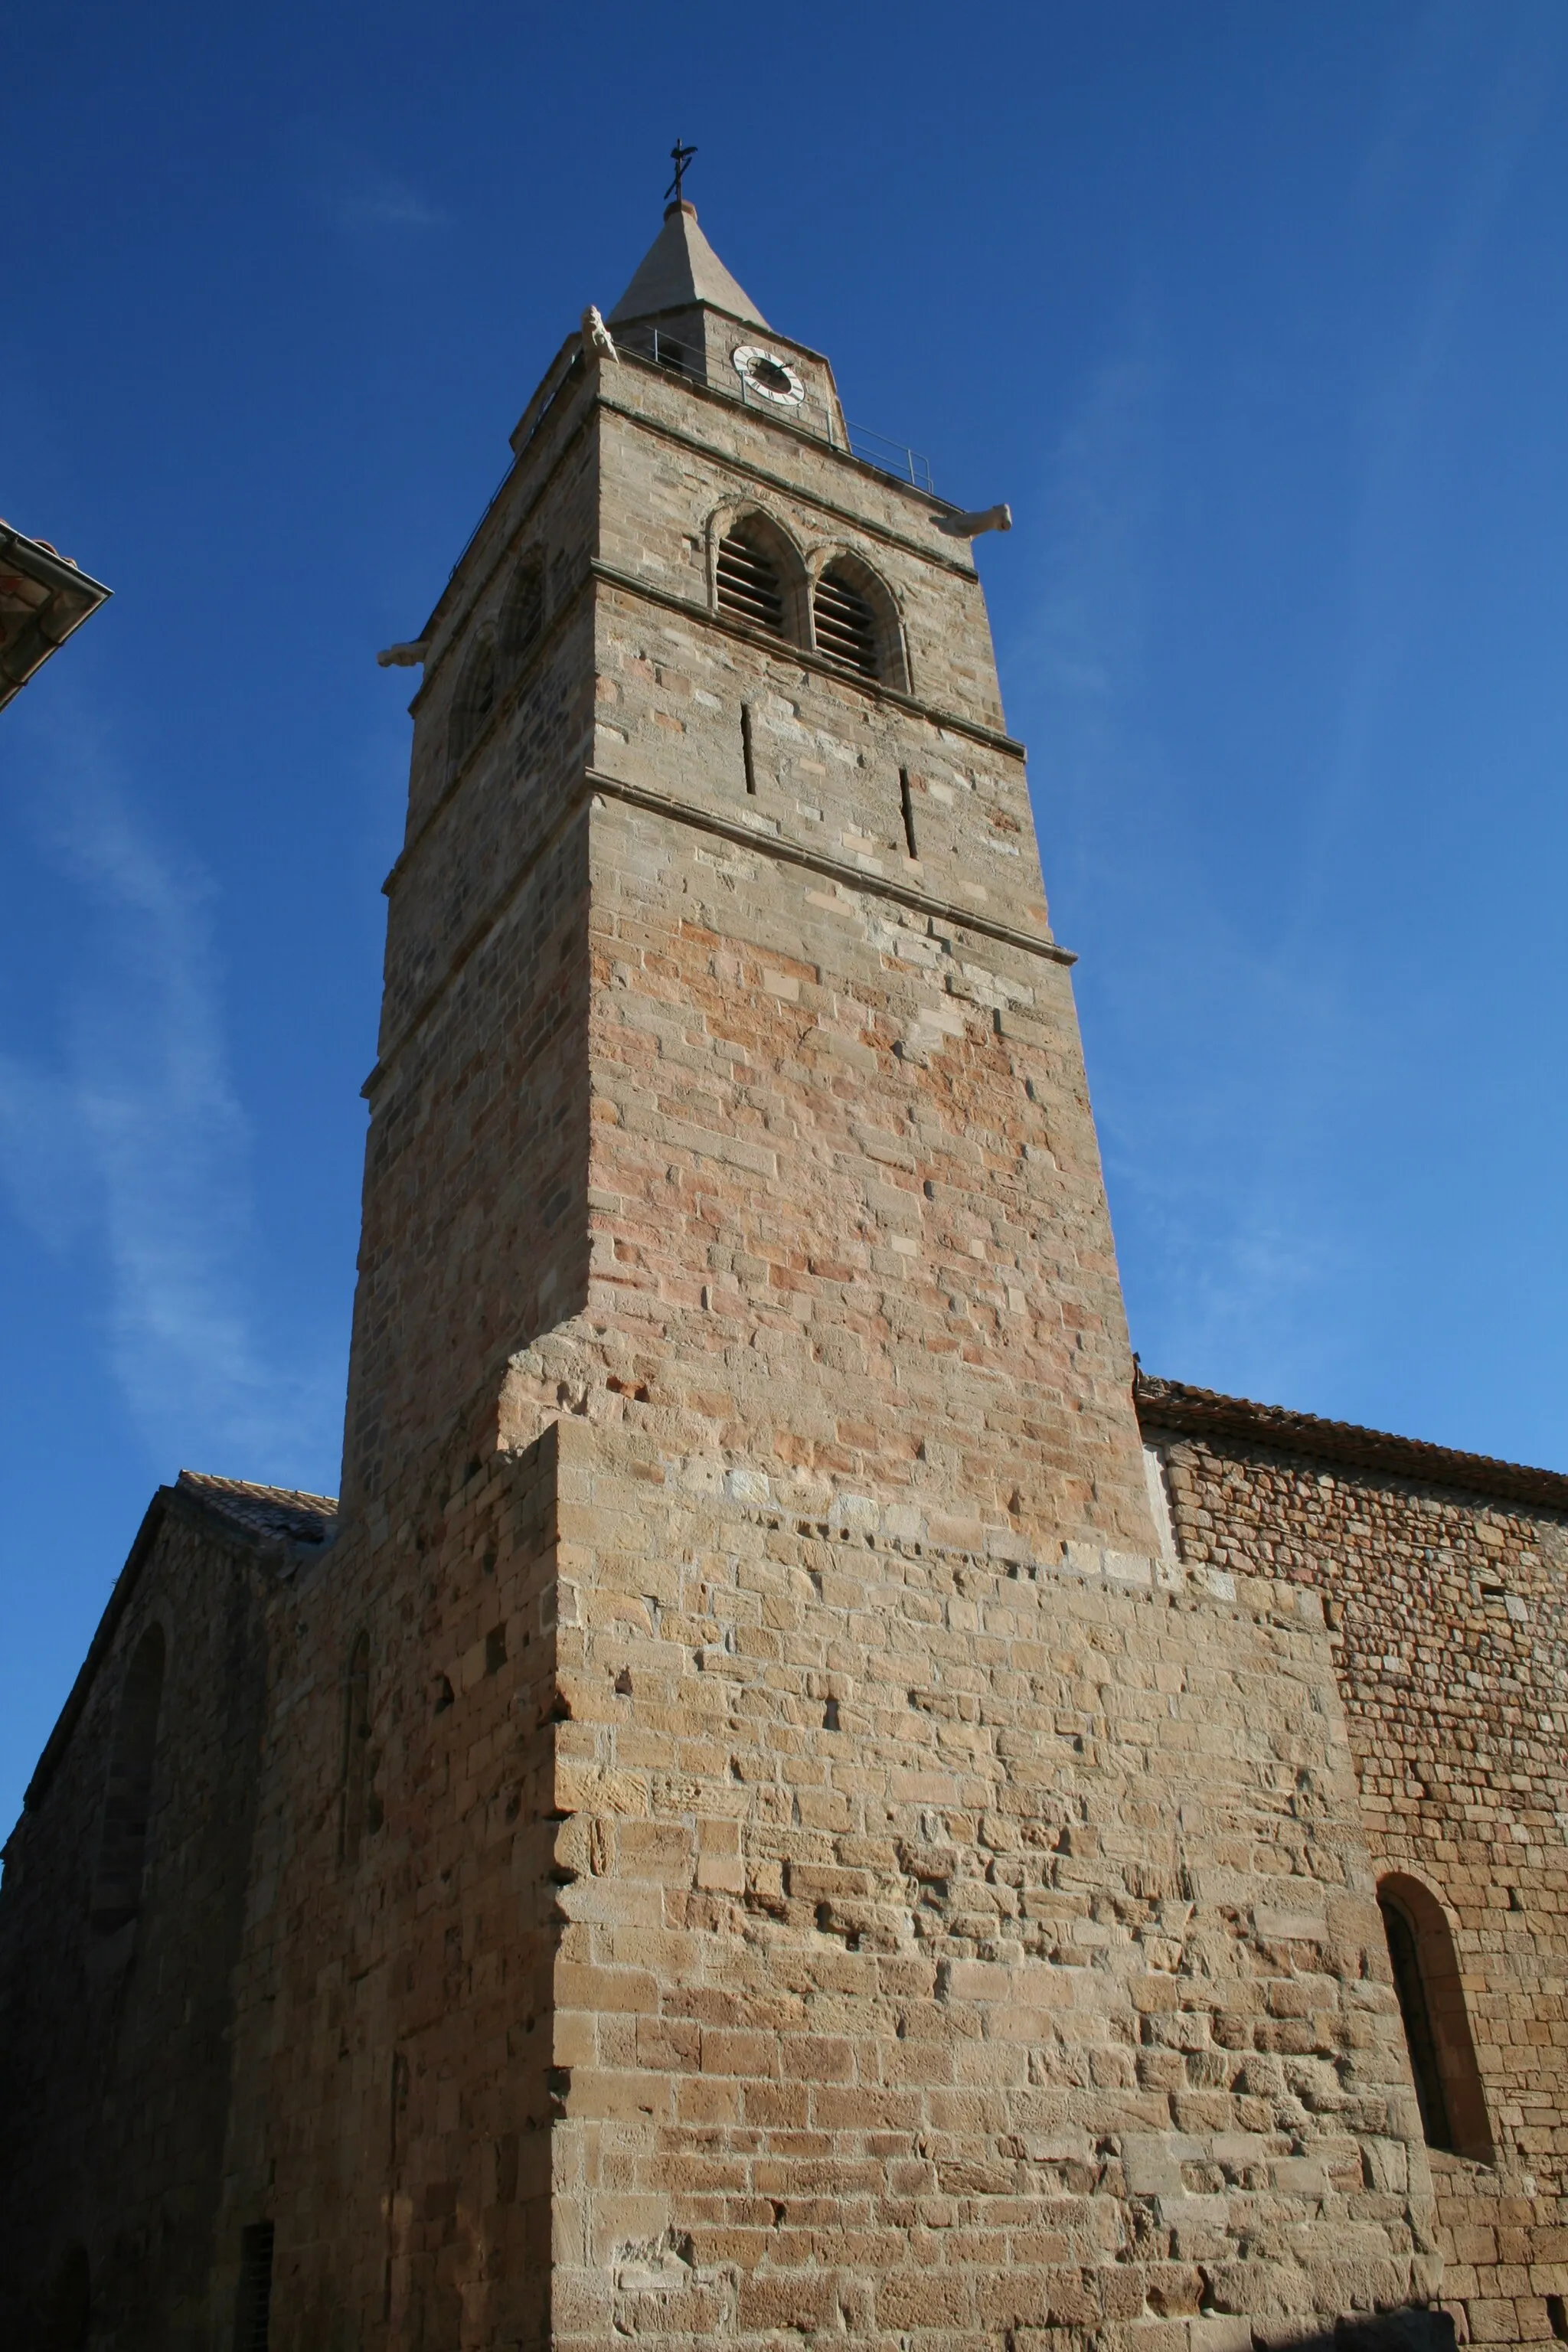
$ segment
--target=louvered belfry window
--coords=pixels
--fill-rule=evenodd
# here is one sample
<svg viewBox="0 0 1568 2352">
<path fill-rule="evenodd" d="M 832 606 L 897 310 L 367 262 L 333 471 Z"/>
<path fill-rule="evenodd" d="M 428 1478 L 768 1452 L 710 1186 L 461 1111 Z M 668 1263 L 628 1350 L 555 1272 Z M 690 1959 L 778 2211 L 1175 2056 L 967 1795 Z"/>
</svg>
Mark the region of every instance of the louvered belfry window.
<svg viewBox="0 0 1568 2352">
<path fill-rule="evenodd" d="M 831 564 L 817 581 L 814 602 L 815 628 L 817 650 L 827 657 L 850 667 L 868 678 L 879 677 L 875 619 L 870 604 L 839 566 Z"/>
<path fill-rule="evenodd" d="M 774 635 L 784 635 L 784 589 L 778 569 L 761 540 L 743 526 L 720 541 L 717 566 L 718 604 L 721 613 Z"/>
</svg>

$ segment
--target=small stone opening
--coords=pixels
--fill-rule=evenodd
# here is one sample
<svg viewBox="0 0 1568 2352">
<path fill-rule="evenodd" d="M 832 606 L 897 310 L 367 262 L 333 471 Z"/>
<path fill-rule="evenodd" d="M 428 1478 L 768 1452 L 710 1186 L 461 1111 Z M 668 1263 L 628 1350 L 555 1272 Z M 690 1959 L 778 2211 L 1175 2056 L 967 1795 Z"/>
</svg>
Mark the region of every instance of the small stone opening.
<svg viewBox="0 0 1568 2352">
<path fill-rule="evenodd" d="M 274 2223 L 267 2221 L 246 2226 L 242 2231 L 240 2269 L 236 2307 L 235 2352 L 268 2352 L 270 2300 L 274 2243 Z"/>
<path fill-rule="evenodd" d="M 365 1820 L 368 1750 L 371 1730 L 368 1698 L 369 1636 L 363 1629 L 353 1645 L 344 1683 L 342 1747 L 340 1785 L 340 1860 L 351 1864 L 358 1859 Z"/>
<path fill-rule="evenodd" d="M 903 829 L 908 856 L 913 861 L 919 857 L 910 779 L 908 767 L 900 769 L 900 801 Z"/>
<path fill-rule="evenodd" d="M 1383 1879 L 1377 1894 L 1425 2137 L 1429 2145 L 1480 2162 L 1493 2161 L 1493 2147 L 1483 2087 L 1465 2004 L 1458 1958 L 1446 1914 L 1430 1889 L 1401 1873 Z"/>
</svg>

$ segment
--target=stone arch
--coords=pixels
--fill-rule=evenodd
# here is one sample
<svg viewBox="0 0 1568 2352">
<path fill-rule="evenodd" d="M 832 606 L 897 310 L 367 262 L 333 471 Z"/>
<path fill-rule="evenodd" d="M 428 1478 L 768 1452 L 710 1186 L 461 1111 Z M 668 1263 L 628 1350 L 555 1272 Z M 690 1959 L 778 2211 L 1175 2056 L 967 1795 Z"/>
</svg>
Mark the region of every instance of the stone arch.
<svg viewBox="0 0 1568 2352">
<path fill-rule="evenodd" d="M 369 1740 L 371 1736 L 369 1696 L 369 1632 L 361 1629 L 352 1647 L 343 1681 L 342 1748 L 340 1780 L 339 1860 L 352 1865 L 358 1858 L 366 1817 Z"/>
<path fill-rule="evenodd" d="M 910 676 L 904 634 L 896 598 L 883 577 L 859 553 L 840 547 L 819 550 L 812 560 L 812 645 L 820 655 L 862 676 L 907 692 Z"/>
<path fill-rule="evenodd" d="M 1403 1873 L 1389 1873 L 1379 1881 L 1377 1893 L 1425 2134 L 1428 2144 L 1476 2160 L 1492 2162 L 1494 2150 L 1482 2083 L 1466 2009 L 1458 1957 L 1448 1919 L 1437 1897 L 1421 1882 Z"/>
<path fill-rule="evenodd" d="M 543 632 L 546 604 L 546 568 L 542 552 L 536 548 L 524 553 L 515 568 L 502 609 L 500 628 L 500 651 L 504 661 L 514 666 L 526 656 Z"/>
<path fill-rule="evenodd" d="M 486 727 L 500 690 L 494 626 L 481 627 L 464 661 L 453 701 L 448 731 L 449 758 L 454 768 L 460 763 Z"/>
<path fill-rule="evenodd" d="M 132 1921 L 139 1913 L 144 1871 L 155 1753 L 166 1651 L 163 1631 L 156 1622 L 144 1631 L 126 1671 L 114 1730 L 92 1906 L 93 1925 L 107 1934 Z"/>
<path fill-rule="evenodd" d="M 809 604 L 806 566 L 799 547 L 786 528 L 763 508 L 749 503 L 719 509 L 710 519 L 709 532 L 709 582 L 710 608 L 716 613 L 800 646 L 809 643 Z"/>
</svg>

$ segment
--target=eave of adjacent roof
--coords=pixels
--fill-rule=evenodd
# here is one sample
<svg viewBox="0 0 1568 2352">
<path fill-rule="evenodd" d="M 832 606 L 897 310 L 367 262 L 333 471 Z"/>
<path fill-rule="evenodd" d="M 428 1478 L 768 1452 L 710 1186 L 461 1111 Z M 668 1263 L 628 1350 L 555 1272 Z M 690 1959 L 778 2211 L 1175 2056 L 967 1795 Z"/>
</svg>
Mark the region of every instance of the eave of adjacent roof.
<svg viewBox="0 0 1568 2352">
<path fill-rule="evenodd" d="M 1143 1429 L 1238 1443 L 1308 1460 L 1391 1475 L 1414 1484 L 1434 1486 L 1568 1514 L 1568 1474 L 1510 1463 L 1381 1431 L 1274 1407 L 1140 1373 L 1135 1379 L 1134 1402 Z"/>
<path fill-rule="evenodd" d="M 287 1569 L 327 1544 L 335 1531 L 336 1499 L 182 1471 L 174 1485 L 160 1486 L 153 1497 L 66 1701 L 41 1753 L 24 1797 L 24 1812 L 37 1811 L 65 1751 L 166 1517 L 174 1516 L 216 1531 L 259 1559 Z"/>
<path fill-rule="evenodd" d="M 110 598 L 112 592 L 49 544 L 19 531 L 0 518 L 0 569 L 13 573 L 13 588 L 25 581 L 42 594 L 26 619 L 7 626 L 0 616 L 0 709 L 13 698 L 66 639 Z"/>
</svg>

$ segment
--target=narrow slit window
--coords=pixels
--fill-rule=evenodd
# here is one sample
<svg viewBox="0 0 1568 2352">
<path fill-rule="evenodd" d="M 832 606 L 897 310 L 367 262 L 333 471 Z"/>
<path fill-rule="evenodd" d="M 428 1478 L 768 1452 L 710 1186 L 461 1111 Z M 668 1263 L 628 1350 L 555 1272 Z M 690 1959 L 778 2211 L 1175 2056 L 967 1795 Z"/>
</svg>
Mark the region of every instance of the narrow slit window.
<svg viewBox="0 0 1568 2352">
<path fill-rule="evenodd" d="M 908 768 L 900 768 L 900 774 L 901 814 L 908 856 L 912 859 L 919 858 L 910 774 Z"/>
<path fill-rule="evenodd" d="M 829 565 L 818 580 L 813 603 L 816 645 L 818 652 L 871 679 L 879 677 L 875 615 L 870 603 L 840 565 Z"/>
<path fill-rule="evenodd" d="M 1485 2164 L 1496 2160 L 1484 2086 L 1468 2016 L 1459 1962 L 1447 1915 L 1436 1895 L 1421 1881 L 1396 1872 L 1379 1884 L 1378 1898 L 1425 2137 L 1429 2145 Z"/>
<path fill-rule="evenodd" d="M 757 534 L 742 527 L 720 540 L 717 562 L 717 589 L 720 612 L 777 636 L 784 634 L 784 588 L 779 569 Z"/>
<path fill-rule="evenodd" d="M 340 1802 L 340 1861 L 351 1864 L 358 1859 L 365 1817 L 367 1754 L 370 1733 L 368 1694 L 369 1661 L 369 1633 L 361 1630 L 353 1647 L 344 1688 L 344 1718 Z"/>
<path fill-rule="evenodd" d="M 748 704 L 742 704 L 742 737 L 745 788 L 748 795 L 755 795 L 756 789 L 752 707 Z"/>
<path fill-rule="evenodd" d="M 270 2297 L 273 2268 L 274 2224 L 268 2221 L 247 2226 L 242 2231 L 240 2271 L 236 2312 L 235 2352 L 268 2352 Z"/>
<path fill-rule="evenodd" d="M 115 1728 L 105 1803 L 92 1914 L 94 1926 L 102 1933 L 113 1932 L 134 1919 L 140 1910 L 145 1865 L 158 1724 L 165 1657 L 163 1633 L 154 1625 L 142 1635 L 126 1672 Z"/>
<path fill-rule="evenodd" d="M 1384 1896 L 1381 1905 L 1396 1992 L 1408 2048 L 1425 2137 L 1429 2145 L 1445 2149 L 1452 2148 L 1452 2137 L 1428 2002 L 1419 1962 L 1414 1925 L 1396 1903 Z"/>
<path fill-rule="evenodd" d="M 509 593 L 502 625 L 502 650 L 510 660 L 518 661 L 527 653 L 542 631 L 544 614 L 544 569 L 542 560 L 537 555 L 527 557 L 521 562 Z"/>
</svg>

